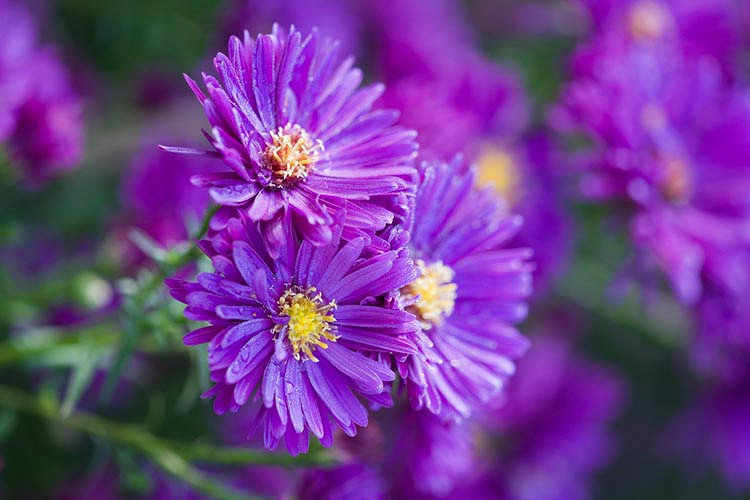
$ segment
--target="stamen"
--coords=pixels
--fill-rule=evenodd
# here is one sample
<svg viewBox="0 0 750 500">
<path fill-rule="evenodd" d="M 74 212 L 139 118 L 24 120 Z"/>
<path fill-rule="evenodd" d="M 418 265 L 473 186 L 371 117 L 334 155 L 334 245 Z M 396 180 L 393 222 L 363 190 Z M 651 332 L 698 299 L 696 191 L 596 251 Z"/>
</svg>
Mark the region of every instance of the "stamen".
<svg viewBox="0 0 750 500">
<path fill-rule="evenodd" d="M 415 280 L 401 289 L 401 300 L 406 306 L 406 310 L 416 315 L 425 329 L 430 329 L 435 325 L 440 325 L 453 311 L 456 298 L 457 285 L 453 283 L 454 273 L 452 269 L 439 261 L 429 264 L 419 258 L 416 263 L 421 275 Z"/>
<path fill-rule="evenodd" d="M 489 147 L 480 155 L 477 162 L 478 168 L 478 173 L 476 182 L 479 187 L 491 186 L 511 205 L 517 201 L 520 196 L 519 190 L 520 182 L 520 176 L 518 168 L 512 155 L 503 149 L 495 147 Z"/>
<path fill-rule="evenodd" d="M 296 286 L 288 288 L 278 300 L 279 314 L 290 317 L 286 325 L 276 325 L 274 329 L 277 339 L 285 334 L 292 348 L 294 358 L 300 360 L 300 353 L 304 353 L 309 359 L 315 362 L 319 361 L 313 351 L 317 346 L 324 349 L 329 346 L 325 341 L 335 342 L 339 338 L 335 333 L 334 327 L 335 317 L 331 314 L 336 308 L 335 300 L 327 303 L 322 299 L 322 294 L 313 287 L 304 288 Z"/>
<path fill-rule="evenodd" d="M 693 190 L 693 179 L 689 168 L 684 161 L 678 158 L 673 158 L 665 161 L 661 185 L 661 190 L 666 199 L 673 203 L 679 204 L 688 200 Z"/>
<path fill-rule="evenodd" d="M 632 7 L 629 13 L 629 27 L 632 37 L 637 40 L 641 40 L 656 39 L 662 36 L 668 28 L 671 21 L 669 12 L 659 3 L 653 0 L 643 0 L 635 3 Z"/>
<path fill-rule="evenodd" d="M 307 132 L 298 125 L 287 125 L 270 134 L 273 142 L 267 146 L 265 153 L 265 161 L 272 174 L 271 187 L 284 187 L 306 179 L 309 173 L 320 159 L 320 154 L 325 150 L 322 141 L 313 141 Z"/>
</svg>

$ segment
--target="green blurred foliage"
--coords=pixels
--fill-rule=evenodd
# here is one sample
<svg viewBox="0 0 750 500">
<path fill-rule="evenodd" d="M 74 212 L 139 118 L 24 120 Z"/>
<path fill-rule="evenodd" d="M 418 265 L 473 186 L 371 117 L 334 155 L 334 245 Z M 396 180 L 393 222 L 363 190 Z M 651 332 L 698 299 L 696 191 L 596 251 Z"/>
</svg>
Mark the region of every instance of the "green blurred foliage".
<svg viewBox="0 0 750 500">
<path fill-rule="evenodd" d="M 98 69 L 114 77 L 120 77 L 152 68 L 163 70 L 170 69 L 183 71 L 191 67 L 201 58 L 207 56 L 206 48 L 215 43 L 217 19 L 223 1 L 213 0 L 59 0 L 56 8 L 60 26 L 81 53 L 85 54 Z"/>
</svg>

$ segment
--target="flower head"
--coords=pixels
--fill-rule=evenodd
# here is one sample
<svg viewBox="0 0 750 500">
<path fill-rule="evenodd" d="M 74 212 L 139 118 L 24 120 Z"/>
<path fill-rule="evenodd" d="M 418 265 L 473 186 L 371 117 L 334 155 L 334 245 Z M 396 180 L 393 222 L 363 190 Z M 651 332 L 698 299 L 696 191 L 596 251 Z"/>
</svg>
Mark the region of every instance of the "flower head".
<svg viewBox="0 0 750 500">
<path fill-rule="evenodd" d="M 246 215 L 229 221 L 225 229 L 201 244 L 204 251 L 212 260 L 216 271 L 199 275 L 197 284 L 174 279 L 168 282 L 174 297 L 187 304 L 186 317 L 210 324 L 186 335 L 185 344 L 208 343 L 208 355 L 211 378 L 215 385 L 205 396 L 215 396 L 214 408 L 217 413 L 236 411 L 246 403 L 257 411 L 256 423 L 264 423 L 264 441 L 267 448 L 274 448 L 283 437 L 292 454 L 307 451 L 309 431 L 328 447 L 332 442 L 331 419 L 350 436 L 356 433 L 356 425 L 367 426 L 367 412 L 356 395 L 384 405 L 390 405 L 390 395 L 384 392 L 384 383 L 394 379 L 393 371 L 370 355 L 414 352 L 414 345 L 406 338 L 418 327 L 412 314 L 383 306 L 383 295 L 409 283 L 416 277 L 416 271 L 404 251 L 390 251 L 364 258 L 365 238 L 355 238 L 344 244 L 337 228 L 331 245 L 317 248 L 308 241 L 297 241 L 290 231 L 280 257 L 272 260 L 263 243 L 261 234 Z"/>
<path fill-rule="evenodd" d="M 563 160 L 550 137 L 542 133 L 532 133 L 527 136 L 522 143 L 516 146 L 489 142 L 481 148 L 476 162 L 478 168 L 477 183 L 480 188 L 491 187 L 509 203 L 511 209 L 523 217 L 524 224 L 513 242 L 519 246 L 533 248 L 535 264 L 534 281 L 535 296 L 543 294 L 564 269 L 571 255 L 574 227 L 563 203 L 560 173 Z"/>
<path fill-rule="evenodd" d="M 384 90 L 380 84 L 358 89 L 362 78 L 361 71 L 352 67 L 352 58 L 340 59 L 337 45 L 320 40 L 316 31 L 304 38 L 293 27 L 287 32 L 275 25 L 273 33 L 252 39 L 246 32 L 243 40 L 232 36 L 227 55 L 219 53 L 213 61 L 220 78 L 204 75 L 205 93 L 188 77 L 188 83 L 203 106 L 211 126 L 210 140 L 215 154 L 224 160 L 228 171 L 216 174 L 194 176 L 194 182 L 209 189 L 214 201 L 232 211 L 239 210 L 258 223 L 274 255 L 285 241 L 284 229 L 291 226 L 316 246 L 331 243 L 334 221 L 342 220 L 344 238 L 370 237 L 393 221 L 394 216 L 413 194 L 415 174 L 413 160 L 416 154 L 415 133 L 393 126 L 399 113 L 389 110 L 372 110 L 372 104 Z M 370 244 L 377 250 L 388 250 L 376 238 Z M 184 153 L 183 148 L 165 148 Z"/>
<path fill-rule="evenodd" d="M 410 245 L 420 276 L 399 290 L 398 306 L 416 315 L 422 326 L 418 336 L 419 353 L 399 362 L 399 371 L 407 380 L 407 390 L 413 406 L 418 409 L 425 408 L 446 418 L 456 419 L 469 416 L 474 408 L 484 404 L 499 393 L 514 370 L 514 360 L 524 352 L 529 342 L 512 326 L 526 315 L 525 301 L 531 291 L 531 273 L 533 266 L 528 260 L 531 252 L 527 249 L 506 247 L 521 225 L 521 219 L 508 214 L 503 204 L 491 190 L 478 191 L 474 188 L 475 174 L 457 159 L 450 163 L 425 164 L 411 227 L 412 238 Z"/>
<path fill-rule="evenodd" d="M 743 46 L 743 21 L 746 17 L 743 4 L 731 0 L 579 0 L 590 17 L 595 37 L 634 47 L 654 44 L 677 45 L 691 60 L 708 57 L 719 62 L 725 75 L 735 79 Z"/>
<path fill-rule="evenodd" d="M 612 458 L 615 443 L 608 426 L 621 409 L 625 394 L 622 381 L 611 371 L 582 357 L 574 352 L 572 345 L 557 332 L 545 331 L 534 337 L 533 347 L 519 364 L 519 369 L 508 390 L 506 402 L 488 423 L 498 431 L 504 445 L 495 469 L 503 471 L 495 477 L 495 492 L 502 491 L 501 498 L 528 499 L 585 498 L 592 475 Z"/>
<path fill-rule="evenodd" d="M 10 158 L 23 169 L 24 180 L 33 185 L 41 184 L 63 169 L 72 168 L 79 160 L 82 153 L 83 138 L 82 109 L 80 98 L 74 90 L 69 72 L 55 49 L 38 46 L 36 27 L 28 12 L 8 0 L 0 0 L 0 141 L 7 141 Z"/>
<path fill-rule="evenodd" d="M 356 498 L 364 500 L 376 500 L 384 498 L 385 488 L 383 480 L 374 468 L 359 462 L 352 462 L 335 468 L 315 469 L 306 471 L 301 480 L 296 497 L 302 500 L 312 500 L 324 498 L 329 499 L 339 499 Z"/>
<path fill-rule="evenodd" d="M 575 62 L 575 76 L 564 94 L 563 113 L 555 117 L 562 130 L 581 132 L 593 143 L 592 159 L 583 177 L 582 188 L 584 195 L 597 199 L 619 201 L 629 209 L 632 236 L 646 264 L 661 269 L 668 277 L 679 299 L 694 305 L 708 285 L 736 291 L 746 289 L 750 275 L 738 255 L 750 249 L 750 203 L 746 195 L 750 188 L 749 151 L 746 131 L 750 123 L 750 107 L 746 90 L 726 84 L 715 61 L 708 58 L 689 59 L 676 45 L 625 46 L 606 40 L 598 40 L 580 50 Z"/>
</svg>

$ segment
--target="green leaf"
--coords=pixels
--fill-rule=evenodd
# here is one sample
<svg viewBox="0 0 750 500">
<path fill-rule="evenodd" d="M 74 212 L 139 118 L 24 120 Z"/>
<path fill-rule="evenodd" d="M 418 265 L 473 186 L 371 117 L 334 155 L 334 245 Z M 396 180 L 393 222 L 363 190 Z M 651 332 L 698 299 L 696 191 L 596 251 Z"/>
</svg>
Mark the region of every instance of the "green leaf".
<svg viewBox="0 0 750 500">
<path fill-rule="evenodd" d="M 163 247 L 159 243 L 146 233 L 140 229 L 136 228 L 132 228 L 128 233 L 129 239 L 144 253 L 153 260 L 157 262 L 162 262 L 166 259 L 167 253 Z"/>
<path fill-rule="evenodd" d="M 93 378 L 95 371 L 101 360 L 101 351 L 93 349 L 88 349 L 83 351 L 83 357 L 73 370 L 66 391 L 61 408 L 61 413 L 64 417 L 70 415 L 78 401 L 90 384 Z"/>
</svg>

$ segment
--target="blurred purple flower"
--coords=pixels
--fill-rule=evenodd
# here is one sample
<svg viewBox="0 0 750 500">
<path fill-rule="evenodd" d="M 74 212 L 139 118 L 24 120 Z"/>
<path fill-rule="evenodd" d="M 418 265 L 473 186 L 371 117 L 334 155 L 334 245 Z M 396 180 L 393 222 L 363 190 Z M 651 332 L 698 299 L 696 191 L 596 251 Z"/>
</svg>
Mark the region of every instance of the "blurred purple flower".
<svg viewBox="0 0 750 500">
<path fill-rule="evenodd" d="M 401 123 L 417 130 L 422 157 L 449 158 L 460 152 L 467 152 L 472 158 L 482 139 L 492 136 L 499 136 L 510 139 L 519 135 L 528 120 L 525 98 L 519 80 L 514 73 L 503 67 L 486 61 L 477 55 L 456 62 L 449 72 L 436 76 L 418 75 L 390 82 L 382 100 L 384 106 L 396 108 L 402 112 Z"/>
<path fill-rule="evenodd" d="M 376 65 L 386 80 L 390 82 L 414 76 L 433 77 L 443 76 L 462 64 L 462 58 L 467 55 L 480 56 L 476 49 L 477 41 L 471 27 L 465 22 L 460 3 L 456 0 L 367 0 L 368 12 L 375 39 Z"/>
<path fill-rule="evenodd" d="M 275 22 L 284 26 L 293 25 L 303 33 L 308 33 L 317 28 L 321 33 L 338 41 L 343 53 L 360 55 L 364 29 L 363 2 L 358 0 L 234 0 L 227 11 L 226 34 L 236 33 L 248 30 L 251 34 L 268 32 Z"/>
<path fill-rule="evenodd" d="M 188 226 L 199 223 L 210 204 L 210 197 L 206 191 L 191 184 L 190 179 L 193 175 L 215 172 L 219 169 L 215 162 L 205 157 L 181 157 L 158 150 L 155 146 L 155 142 L 152 137 L 144 142 L 144 146 L 134 158 L 122 182 L 121 197 L 125 209 L 124 220 L 119 221 L 116 229 L 123 225 L 129 227 L 134 226 L 144 231 L 157 242 L 166 247 L 189 239 Z M 144 256 L 131 245 L 123 241 L 120 259 L 128 267 L 143 264 Z"/>
<path fill-rule="evenodd" d="M 0 0 L 0 110 L 0 140 L 7 140 L 11 158 L 23 168 L 25 180 L 32 185 L 38 185 L 49 179 L 60 170 L 73 167 L 81 158 L 83 142 L 82 105 L 78 96 L 72 87 L 70 76 L 55 49 L 37 47 L 36 28 L 28 12 L 6 0 Z"/>
<path fill-rule="evenodd" d="M 682 457 L 689 457 L 690 461 L 685 465 L 691 469 L 704 468 L 708 465 L 718 465 L 725 480 L 734 493 L 747 493 L 750 489 L 750 428 L 747 424 L 750 420 L 750 373 L 747 354 L 735 360 L 743 366 L 731 376 L 719 376 L 710 381 L 700 390 L 694 402 L 676 421 L 670 430 L 669 436 L 674 450 Z"/>
<path fill-rule="evenodd" d="M 399 372 L 407 381 L 407 393 L 414 409 L 425 409 L 446 419 L 468 418 L 473 409 L 486 403 L 500 392 L 515 369 L 514 360 L 525 352 L 529 342 L 512 326 L 525 317 L 527 310 L 525 302 L 531 292 L 531 273 L 535 267 L 528 260 L 531 255 L 530 249 L 508 247 L 508 243 L 521 227 L 521 219 L 508 213 L 504 204 L 491 190 L 476 191 L 474 187 L 475 177 L 473 170 L 467 171 L 459 158 L 449 163 L 426 163 L 423 168 L 423 180 L 418 192 L 413 220 L 410 227 L 412 253 L 420 273 L 420 277 L 401 289 L 398 301 L 401 307 L 417 316 L 422 327 L 417 337 L 421 352 L 398 361 Z"/>
<path fill-rule="evenodd" d="M 750 242 L 750 200 L 746 195 L 750 187 L 750 136 L 746 133 L 750 125 L 750 95 L 746 89 L 726 85 L 715 62 L 708 58 L 688 59 L 675 45 L 630 46 L 608 40 L 599 40 L 580 49 L 575 60 L 573 79 L 563 94 L 562 108 L 555 111 L 551 117 L 558 128 L 566 132 L 580 132 L 593 144 L 582 184 L 583 193 L 590 198 L 623 201 L 632 218 L 632 237 L 648 264 L 655 264 L 668 276 L 677 295 L 684 303 L 694 304 L 701 296 L 705 281 L 728 291 L 745 291 L 750 283 L 750 275 L 742 257 Z"/>
<path fill-rule="evenodd" d="M 389 0 L 385 2 L 371 2 L 373 22 L 377 38 L 376 63 L 387 85 L 382 101 L 384 106 L 396 108 L 402 113 L 401 123 L 417 130 L 422 157 L 446 159 L 460 152 L 466 153 L 472 159 L 481 140 L 489 136 L 501 136 L 507 140 L 515 138 L 525 127 L 528 117 L 527 103 L 519 77 L 511 69 L 487 60 L 478 48 L 478 42 L 464 18 L 459 3 L 453 0 Z"/>
<path fill-rule="evenodd" d="M 308 470 L 304 473 L 295 497 L 301 500 L 346 500 L 354 498 L 364 500 L 376 500 L 385 498 L 383 481 L 374 468 L 357 462 L 332 468 Z"/>
<path fill-rule="evenodd" d="M 394 448 L 387 464 L 388 477 L 392 479 L 392 497 L 404 495 L 410 498 L 430 497 L 447 498 L 460 485 L 475 478 L 479 463 L 475 455 L 475 445 L 467 425 L 451 422 L 446 422 L 428 412 L 407 410 L 395 424 Z"/>
<path fill-rule="evenodd" d="M 264 445 L 272 450 L 283 437 L 291 454 L 306 452 L 308 445 L 308 432 L 312 432 L 326 447 L 332 444 L 331 418 L 348 436 L 356 435 L 356 425 L 367 426 L 367 410 L 351 391 L 381 405 L 390 406 L 390 394 L 384 391 L 384 382 L 394 380 L 394 373 L 384 364 L 366 357 L 363 353 L 411 353 L 415 347 L 405 338 L 417 328 L 413 314 L 380 306 L 376 298 L 411 282 L 417 275 L 412 263 L 403 251 L 389 251 L 370 258 L 360 259 L 366 243 L 364 238 L 356 238 L 339 247 L 340 229 L 335 232 L 333 244 L 317 248 L 307 241 L 297 242 L 289 231 L 280 256 L 275 260 L 268 254 L 260 232 L 245 215 L 230 220 L 224 230 L 201 244 L 202 250 L 212 259 L 216 272 L 199 274 L 197 283 L 168 279 L 172 296 L 188 305 L 184 315 L 189 319 L 211 323 L 186 335 L 184 340 L 187 345 L 208 343 L 208 361 L 214 386 L 203 397 L 215 396 L 214 409 L 216 413 L 234 412 L 247 403 L 258 412 L 252 427 L 264 423 Z"/>
<path fill-rule="evenodd" d="M 0 0 L 0 66 L 0 141 L 6 141 L 15 128 L 17 119 L 16 115 L 19 107 L 25 99 L 32 80 L 31 74 L 28 70 L 29 61 L 35 51 L 36 35 L 36 27 L 29 13 L 14 2 L 7 0 Z"/>
<path fill-rule="evenodd" d="M 573 224 L 563 204 L 561 172 L 564 160 L 550 137 L 543 133 L 536 133 L 528 136 L 519 147 L 510 145 L 488 142 L 480 150 L 477 161 L 478 170 L 477 183 L 480 187 L 491 186 L 506 200 L 514 211 L 523 217 L 524 222 L 515 240 L 518 246 L 533 248 L 536 267 L 534 278 L 535 296 L 546 290 L 554 279 L 562 273 L 571 255 L 573 239 Z"/>
<path fill-rule="evenodd" d="M 494 475 L 496 497 L 517 500 L 528 499 L 541 500 L 562 499 L 571 500 L 588 498 L 589 483 L 593 474 L 610 461 L 614 448 L 613 437 L 608 427 L 612 420 L 619 412 L 624 400 L 624 388 L 620 379 L 607 369 L 575 354 L 571 345 L 558 334 L 545 334 L 533 337 L 533 346 L 527 355 L 519 364 L 519 369 L 507 392 L 507 401 L 495 415 L 494 426 L 503 440 L 502 450 Z"/>
<path fill-rule="evenodd" d="M 710 57 L 720 62 L 726 74 L 736 76 L 740 68 L 739 64 L 744 38 L 742 21 L 747 14 L 747 5 L 733 0 L 577 0 L 589 15 L 595 36 L 617 38 L 627 44 L 638 45 L 656 43 L 678 44 L 688 59 Z"/>
<path fill-rule="evenodd" d="M 348 240 L 362 236 L 369 237 L 389 224 L 414 187 L 415 170 L 412 165 L 416 153 L 415 132 L 393 126 L 399 113 L 388 110 L 370 110 L 384 88 L 378 84 L 357 90 L 363 73 L 352 67 L 352 58 L 339 59 L 337 45 L 322 41 L 316 32 L 304 38 L 294 29 L 287 32 L 275 25 L 272 35 L 260 35 L 255 41 L 246 32 L 244 41 L 232 36 L 229 43 L 229 56 L 219 53 L 214 62 L 222 81 L 204 74 L 208 96 L 188 77 L 188 83 L 203 106 L 212 128 L 210 142 L 216 151 L 209 154 L 223 158 L 228 171 L 215 174 L 193 176 L 194 182 L 209 188 L 214 201 L 228 208 L 216 220 L 219 227 L 234 206 L 258 223 L 271 251 L 276 253 L 287 239 L 283 232 L 287 221 L 314 245 L 330 244 L 334 219 L 345 212 L 343 237 Z M 185 152 L 184 148 L 166 148 L 176 152 Z M 379 248 L 377 239 L 371 241 L 374 248 Z"/>
</svg>

